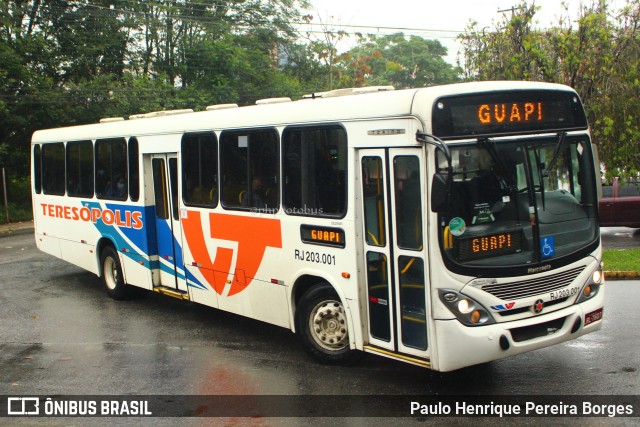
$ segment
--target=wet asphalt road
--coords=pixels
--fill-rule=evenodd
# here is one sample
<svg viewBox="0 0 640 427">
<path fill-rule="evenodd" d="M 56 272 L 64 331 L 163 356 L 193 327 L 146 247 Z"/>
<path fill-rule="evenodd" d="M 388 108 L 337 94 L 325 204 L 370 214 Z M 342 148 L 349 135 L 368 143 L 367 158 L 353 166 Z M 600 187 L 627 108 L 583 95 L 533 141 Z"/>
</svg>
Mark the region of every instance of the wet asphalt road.
<svg viewBox="0 0 640 427">
<path fill-rule="evenodd" d="M 640 229 L 621 227 L 601 227 L 601 233 L 604 249 L 618 249 L 635 248 L 640 247 Z"/>
<path fill-rule="evenodd" d="M 107 298 L 98 277 L 36 250 L 32 234 L 22 234 L 0 238 L 0 395 L 60 394 L 87 395 L 148 394 L 247 395 L 301 394 L 448 395 L 527 395 L 566 394 L 640 395 L 640 334 L 636 326 L 640 321 L 640 281 L 608 281 L 603 330 L 565 344 L 446 374 L 437 373 L 371 355 L 353 367 L 329 367 L 316 364 L 304 353 L 293 334 L 284 329 L 156 294 L 149 294 L 127 301 L 115 301 Z M 187 425 L 296 425 L 299 421 L 285 418 L 256 420 L 182 419 L 179 423 Z M 45 425 L 104 425 L 105 419 L 40 419 Z M 575 419 L 533 419 L 529 421 L 511 418 L 513 425 L 565 424 L 574 425 Z M 636 425 L 637 419 L 605 419 L 593 419 L 590 425 Z M 362 420 L 347 419 L 349 425 L 389 425 L 384 419 Z M 175 420 L 146 419 L 146 425 L 173 425 Z M 316 420 L 307 424 L 333 425 L 333 419 Z M 31 425 L 33 420 L 14 420 L 8 425 Z M 477 425 L 477 420 L 459 420 L 456 425 Z M 111 425 L 129 425 L 125 419 L 117 419 Z M 407 419 L 402 422 L 426 425 L 421 420 Z"/>
</svg>

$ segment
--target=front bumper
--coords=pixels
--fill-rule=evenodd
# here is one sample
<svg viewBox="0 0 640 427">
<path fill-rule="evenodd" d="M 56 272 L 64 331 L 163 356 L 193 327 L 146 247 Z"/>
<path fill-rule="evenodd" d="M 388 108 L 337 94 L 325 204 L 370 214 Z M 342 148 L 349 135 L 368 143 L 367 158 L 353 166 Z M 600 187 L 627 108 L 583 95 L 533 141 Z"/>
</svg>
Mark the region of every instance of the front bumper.
<svg viewBox="0 0 640 427">
<path fill-rule="evenodd" d="M 514 355 L 564 342 L 601 329 L 603 322 L 602 317 L 585 325 L 585 316 L 603 308 L 604 296 L 604 285 L 593 299 L 555 311 L 516 321 L 476 327 L 466 327 L 456 320 L 435 320 L 435 327 L 437 338 L 437 357 L 432 362 L 433 367 L 440 371 L 449 371 Z"/>
</svg>

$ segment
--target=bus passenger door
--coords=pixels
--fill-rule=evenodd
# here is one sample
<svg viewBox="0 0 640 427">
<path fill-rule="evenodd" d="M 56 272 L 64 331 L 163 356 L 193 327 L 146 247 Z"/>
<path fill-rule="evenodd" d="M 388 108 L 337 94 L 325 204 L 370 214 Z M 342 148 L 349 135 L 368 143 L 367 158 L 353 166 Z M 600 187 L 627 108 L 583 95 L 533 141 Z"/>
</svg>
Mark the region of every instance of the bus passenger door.
<svg viewBox="0 0 640 427">
<path fill-rule="evenodd" d="M 368 333 L 369 350 L 383 349 L 396 353 L 425 359 L 429 357 L 427 311 L 428 306 L 426 248 L 424 237 L 425 166 L 423 150 L 419 148 L 403 148 L 399 149 L 382 149 L 360 150 L 359 155 L 362 192 L 364 260 L 366 267 L 366 298 Z"/>
<path fill-rule="evenodd" d="M 155 210 L 155 232 L 153 236 L 149 236 L 150 240 L 155 237 L 157 245 L 157 269 L 153 276 L 153 283 L 155 288 L 160 287 L 165 290 L 177 291 L 177 296 L 187 298 L 187 288 L 184 273 L 184 268 L 181 243 L 181 228 L 179 208 L 177 156 L 174 152 L 169 154 L 156 154 L 150 155 L 153 187 L 146 190 L 152 190 L 153 195 L 152 199 Z"/>
</svg>

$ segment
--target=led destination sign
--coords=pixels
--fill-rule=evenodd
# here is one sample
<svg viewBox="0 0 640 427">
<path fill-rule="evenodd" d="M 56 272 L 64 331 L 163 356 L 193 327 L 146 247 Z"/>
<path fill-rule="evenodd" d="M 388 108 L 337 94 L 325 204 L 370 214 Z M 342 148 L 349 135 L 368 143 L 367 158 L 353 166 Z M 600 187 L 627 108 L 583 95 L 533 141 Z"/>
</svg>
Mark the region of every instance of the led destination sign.
<svg viewBox="0 0 640 427">
<path fill-rule="evenodd" d="M 542 122 L 544 117 L 543 112 L 544 103 L 540 102 L 524 102 L 522 103 L 483 104 L 477 107 L 478 120 L 481 124 L 486 125 L 508 123 L 521 123 Z"/>
<path fill-rule="evenodd" d="M 576 95 L 570 92 L 544 91 L 524 91 L 496 92 L 440 98 L 436 102 L 433 109 L 433 131 L 435 135 L 444 138 L 476 136 L 486 136 L 547 131 L 587 129 L 587 121 L 581 104 Z"/>
<path fill-rule="evenodd" d="M 455 246 L 458 252 L 458 260 L 468 260 L 484 258 L 514 253 L 521 251 L 521 240 L 522 234 L 519 230 L 518 232 L 508 232 L 490 235 L 455 239 Z"/>
<path fill-rule="evenodd" d="M 300 228 L 301 240 L 306 243 L 343 248 L 345 247 L 345 234 L 343 229 L 330 227 L 314 226 L 303 224 Z"/>
</svg>

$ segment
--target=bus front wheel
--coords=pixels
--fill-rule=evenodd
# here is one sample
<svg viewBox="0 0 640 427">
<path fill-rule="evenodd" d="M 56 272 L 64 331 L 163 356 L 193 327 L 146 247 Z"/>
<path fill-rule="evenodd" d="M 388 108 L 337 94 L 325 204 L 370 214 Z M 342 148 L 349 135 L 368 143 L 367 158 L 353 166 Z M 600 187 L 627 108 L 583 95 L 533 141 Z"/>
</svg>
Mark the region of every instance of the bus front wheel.
<svg viewBox="0 0 640 427">
<path fill-rule="evenodd" d="M 316 360 L 325 364 L 337 364 L 351 362 L 358 352 L 350 349 L 346 313 L 338 295 L 329 284 L 321 284 L 313 287 L 305 293 L 299 301 L 296 313 L 296 328 L 306 350 Z"/>
<path fill-rule="evenodd" d="M 108 295 L 112 298 L 118 300 L 126 298 L 126 287 L 118 254 L 113 247 L 109 246 L 103 249 L 101 256 L 102 276 L 102 280 Z"/>
</svg>

